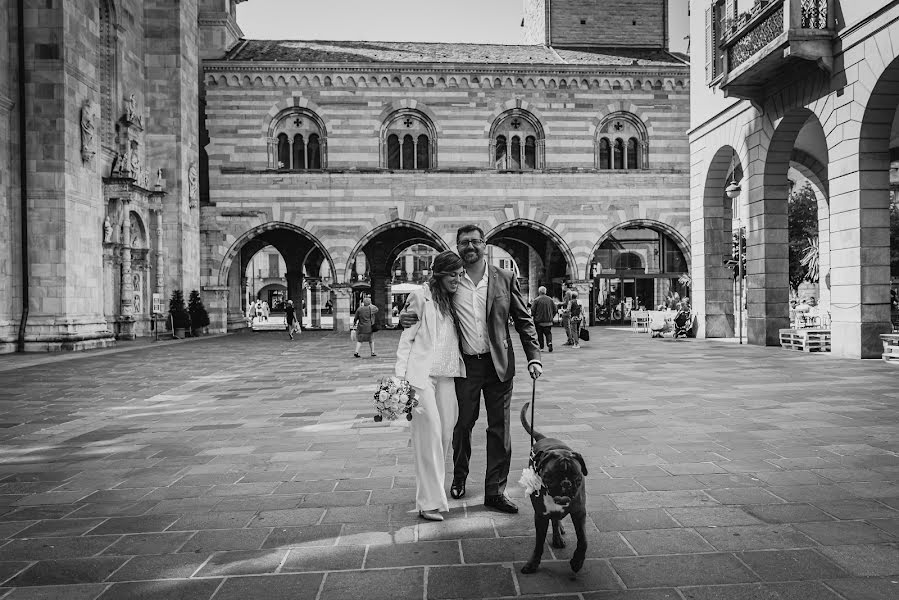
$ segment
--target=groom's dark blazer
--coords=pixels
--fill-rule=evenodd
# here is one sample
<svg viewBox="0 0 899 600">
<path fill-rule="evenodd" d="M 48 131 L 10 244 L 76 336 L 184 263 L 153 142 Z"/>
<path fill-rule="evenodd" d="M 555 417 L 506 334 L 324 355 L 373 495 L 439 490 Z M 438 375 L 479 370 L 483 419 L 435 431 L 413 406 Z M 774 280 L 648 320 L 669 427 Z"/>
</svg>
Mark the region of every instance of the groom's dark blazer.
<svg viewBox="0 0 899 600">
<path fill-rule="evenodd" d="M 487 323 L 491 357 L 499 380 L 504 382 L 512 379 L 515 373 L 514 356 L 509 328 L 510 316 L 519 335 L 529 365 L 533 362 L 540 363 L 540 354 L 534 322 L 525 305 L 517 279 L 511 271 L 504 270 L 488 264 Z"/>
</svg>

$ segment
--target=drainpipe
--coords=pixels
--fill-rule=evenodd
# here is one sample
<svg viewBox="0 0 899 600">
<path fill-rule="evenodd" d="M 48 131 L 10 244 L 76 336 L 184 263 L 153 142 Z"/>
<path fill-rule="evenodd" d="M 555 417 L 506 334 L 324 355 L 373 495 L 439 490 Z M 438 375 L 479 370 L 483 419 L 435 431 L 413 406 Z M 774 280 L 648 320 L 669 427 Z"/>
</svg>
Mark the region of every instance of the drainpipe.
<svg viewBox="0 0 899 600">
<path fill-rule="evenodd" d="M 18 0 L 17 5 L 18 86 L 19 131 L 20 182 L 21 222 L 21 258 L 22 280 L 22 310 L 17 341 L 17 352 L 24 352 L 25 346 L 25 335 L 26 325 L 29 313 L 29 282 L 28 227 L 27 223 L 28 205 L 28 194 L 26 136 L 25 75 L 25 48 L 24 35 L 25 31 L 24 20 L 24 0 Z"/>
</svg>

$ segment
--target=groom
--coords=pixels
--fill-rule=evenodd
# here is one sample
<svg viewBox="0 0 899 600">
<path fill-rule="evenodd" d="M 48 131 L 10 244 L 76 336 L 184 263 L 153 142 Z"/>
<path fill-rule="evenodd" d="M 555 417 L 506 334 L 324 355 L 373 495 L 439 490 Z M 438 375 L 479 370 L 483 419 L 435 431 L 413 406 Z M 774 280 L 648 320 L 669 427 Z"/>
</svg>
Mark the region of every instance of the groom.
<svg viewBox="0 0 899 600">
<path fill-rule="evenodd" d="M 483 393 L 488 422 L 487 435 L 487 469 L 485 483 L 485 506 L 507 513 L 518 513 L 518 507 L 504 494 L 511 462 L 510 412 L 514 372 L 514 356 L 508 326 L 510 316 L 518 332 L 528 361 L 528 371 L 534 380 L 543 373 L 534 323 L 527 310 L 514 274 L 487 264 L 485 256 L 485 234 L 479 226 L 471 224 L 457 230 L 457 250 L 463 260 L 465 272 L 453 297 L 453 304 L 459 323 L 461 335 L 460 343 L 467 374 L 466 378 L 456 378 L 455 382 L 459 413 L 452 440 L 454 471 L 450 494 L 455 500 L 464 497 L 471 453 L 471 433 L 479 415 L 480 397 Z M 409 327 L 419 319 L 416 313 L 409 311 L 402 313 L 400 320 L 403 327 Z"/>
</svg>

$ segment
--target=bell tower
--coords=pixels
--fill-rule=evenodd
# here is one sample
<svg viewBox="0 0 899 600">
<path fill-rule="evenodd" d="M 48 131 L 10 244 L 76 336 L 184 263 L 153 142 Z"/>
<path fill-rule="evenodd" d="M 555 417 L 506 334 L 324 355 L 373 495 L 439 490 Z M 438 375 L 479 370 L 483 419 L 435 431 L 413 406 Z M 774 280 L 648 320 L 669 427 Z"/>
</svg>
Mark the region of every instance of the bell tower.
<svg viewBox="0 0 899 600">
<path fill-rule="evenodd" d="M 246 0 L 200 0 L 198 18 L 200 34 L 199 50 L 201 59 L 212 59 L 221 58 L 244 34 L 236 22 L 236 5 Z"/>
<path fill-rule="evenodd" d="M 563 48 L 580 48 L 599 47 L 668 49 L 668 0 L 524 0 L 524 24 L 527 43 Z"/>
</svg>

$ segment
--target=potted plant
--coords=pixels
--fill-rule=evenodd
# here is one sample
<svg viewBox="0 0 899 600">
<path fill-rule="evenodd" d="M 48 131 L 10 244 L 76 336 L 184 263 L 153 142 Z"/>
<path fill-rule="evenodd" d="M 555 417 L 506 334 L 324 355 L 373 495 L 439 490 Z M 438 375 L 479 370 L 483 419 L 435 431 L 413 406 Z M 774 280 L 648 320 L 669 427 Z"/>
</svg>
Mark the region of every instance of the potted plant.
<svg viewBox="0 0 899 600">
<path fill-rule="evenodd" d="M 192 290 L 189 295 L 188 308 L 192 330 L 192 334 L 196 336 L 207 333 L 207 329 L 210 322 L 209 315 L 197 290 Z"/>
<path fill-rule="evenodd" d="M 190 315 L 187 310 L 181 290 L 174 290 L 171 296 L 169 306 L 174 338 L 184 338 L 185 334 L 190 322 Z"/>
</svg>

